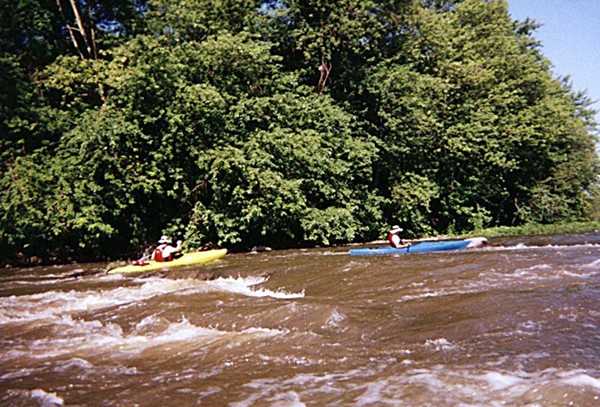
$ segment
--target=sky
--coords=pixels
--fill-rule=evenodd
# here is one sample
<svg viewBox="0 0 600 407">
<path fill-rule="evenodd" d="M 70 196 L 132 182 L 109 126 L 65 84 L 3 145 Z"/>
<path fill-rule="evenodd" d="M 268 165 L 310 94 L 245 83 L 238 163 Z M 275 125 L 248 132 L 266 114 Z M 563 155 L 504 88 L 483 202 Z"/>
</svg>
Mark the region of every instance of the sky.
<svg viewBox="0 0 600 407">
<path fill-rule="evenodd" d="M 555 77 L 560 77 L 570 76 L 575 91 L 584 90 L 595 103 L 591 106 L 596 110 L 600 110 L 600 0 L 508 0 L 510 14 L 513 20 L 523 21 L 528 17 L 543 25 L 534 32 L 534 37 L 542 43 L 542 53 L 553 63 L 552 71 Z M 600 123 L 600 112 L 596 116 L 596 120 Z"/>
</svg>

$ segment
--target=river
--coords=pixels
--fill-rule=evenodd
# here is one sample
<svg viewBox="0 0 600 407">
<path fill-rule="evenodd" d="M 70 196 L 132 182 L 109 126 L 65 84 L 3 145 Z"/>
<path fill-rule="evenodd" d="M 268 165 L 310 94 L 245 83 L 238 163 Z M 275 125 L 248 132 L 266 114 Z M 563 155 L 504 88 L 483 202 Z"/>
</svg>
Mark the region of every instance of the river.
<svg viewBox="0 0 600 407">
<path fill-rule="evenodd" d="M 0 404 L 4 406 L 373 406 L 599 406 L 600 398 L 600 233 L 490 239 L 488 247 L 467 251 L 389 256 L 349 256 L 347 247 L 231 254 L 213 263 L 175 272 L 146 275 L 106 275 L 106 263 L 5 269 L 0 272 Z M 200 274 L 212 276 L 210 280 L 197 278 Z"/>
</svg>

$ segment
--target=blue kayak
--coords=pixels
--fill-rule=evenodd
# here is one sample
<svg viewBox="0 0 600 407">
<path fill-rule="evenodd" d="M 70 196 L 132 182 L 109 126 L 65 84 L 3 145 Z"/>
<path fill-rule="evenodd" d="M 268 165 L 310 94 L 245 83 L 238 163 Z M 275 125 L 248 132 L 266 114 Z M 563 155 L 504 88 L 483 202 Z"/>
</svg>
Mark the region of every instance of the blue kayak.
<svg viewBox="0 0 600 407">
<path fill-rule="evenodd" d="M 460 250 L 481 247 L 487 244 L 487 238 L 475 238 L 459 240 L 435 241 L 426 241 L 415 243 L 408 247 L 400 248 L 396 248 L 389 246 L 385 246 L 376 248 L 354 249 L 350 249 L 350 255 L 354 255 L 358 256 L 363 255 L 388 255 L 395 254 L 418 253 L 433 252 L 455 250 Z"/>
</svg>

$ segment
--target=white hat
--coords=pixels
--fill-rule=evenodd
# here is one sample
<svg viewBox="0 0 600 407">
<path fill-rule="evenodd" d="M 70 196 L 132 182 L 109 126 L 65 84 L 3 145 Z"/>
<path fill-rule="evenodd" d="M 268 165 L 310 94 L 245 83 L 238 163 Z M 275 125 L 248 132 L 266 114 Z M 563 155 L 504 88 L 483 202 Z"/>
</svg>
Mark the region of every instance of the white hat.
<svg viewBox="0 0 600 407">
<path fill-rule="evenodd" d="M 404 229 L 397 225 L 394 225 L 390 231 L 390 233 L 394 234 L 397 233 L 404 231 L 402 230 Z"/>
<path fill-rule="evenodd" d="M 171 241 L 167 236 L 163 235 L 158 242 L 160 244 L 166 243 L 169 244 L 171 243 Z"/>
</svg>

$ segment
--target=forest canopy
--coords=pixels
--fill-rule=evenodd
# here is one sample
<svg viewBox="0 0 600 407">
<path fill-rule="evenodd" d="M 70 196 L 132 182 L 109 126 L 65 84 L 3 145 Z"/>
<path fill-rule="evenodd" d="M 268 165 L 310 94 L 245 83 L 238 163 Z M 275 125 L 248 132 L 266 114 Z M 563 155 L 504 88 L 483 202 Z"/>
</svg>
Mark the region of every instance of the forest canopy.
<svg viewBox="0 0 600 407">
<path fill-rule="evenodd" d="M 266 0 L 0 0 L 0 204 L 0 263 L 39 258 L 47 261 L 94 260 L 132 256 L 164 234 L 185 239 L 189 249 L 207 243 L 241 250 L 255 245 L 297 247 L 379 239 L 391 224 L 402 224 L 409 237 L 470 231 L 483 227 L 555 223 L 598 218 L 598 159 L 595 147 L 597 131 L 590 99 L 585 93 L 573 90 L 568 78 L 553 78 L 550 64 L 535 38 L 536 22 L 511 20 L 505 0 Z"/>
</svg>

